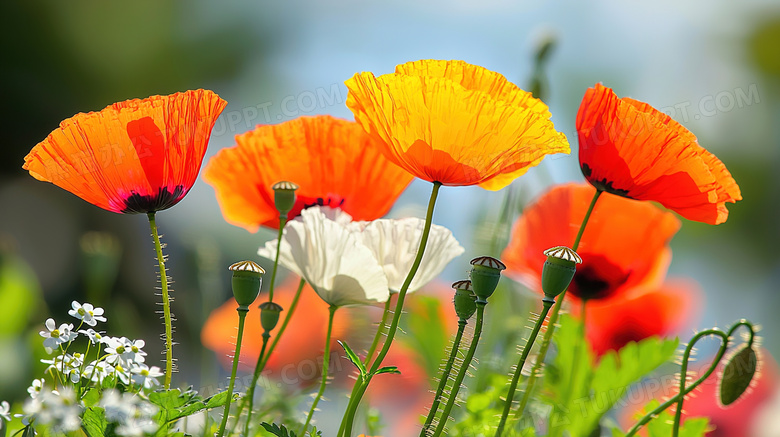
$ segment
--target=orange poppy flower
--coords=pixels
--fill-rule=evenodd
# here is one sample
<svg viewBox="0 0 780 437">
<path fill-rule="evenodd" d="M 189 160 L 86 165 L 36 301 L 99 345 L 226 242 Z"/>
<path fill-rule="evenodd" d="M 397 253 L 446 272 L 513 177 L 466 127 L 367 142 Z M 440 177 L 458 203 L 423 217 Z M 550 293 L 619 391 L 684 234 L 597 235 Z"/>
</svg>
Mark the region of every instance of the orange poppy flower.
<svg viewBox="0 0 780 437">
<path fill-rule="evenodd" d="M 275 350 L 269 359 L 263 374 L 268 377 L 292 386 L 303 386 L 319 381 L 320 375 L 319 370 L 324 349 L 325 330 L 328 319 L 328 305 L 319 298 L 307 283 L 303 290 L 296 310 Z M 231 298 L 220 307 L 212 311 L 201 331 L 201 341 L 205 347 L 215 352 L 226 369 L 230 368 L 235 347 L 238 319 L 235 300 Z M 245 371 L 253 371 L 262 346 L 262 335 L 263 331 L 260 321 L 259 311 L 253 306 L 245 322 L 240 362 Z M 285 317 L 299 284 L 299 279 L 292 275 L 275 288 L 274 301 L 284 308 L 281 319 Z M 338 312 L 334 322 L 331 350 L 341 351 L 336 339 L 343 339 L 349 325 L 348 312 Z"/>
<path fill-rule="evenodd" d="M 646 291 L 634 296 L 633 292 L 628 295 L 604 301 L 595 302 L 587 307 L 586 328 L 587 338 L 594 352 L 599 356 L 611 350 L 618 350 L 630 342 L 637 342 L 652 336 L 667 336 L 676 334 L 690 324 L 699 300 L 696 285 L 685 281 L 677 281 L 663 284 L 660 288 Z"/>
<path fill-rule="evenodd" d="M 597 83 L 595 87 L 588 89 L 583 99 L 577 115 L 576 126 L 579 138 L 579 160 L 582 171 L 587 180 L 598 189 L 620 196 L 641 200 L 655 201 L 691 220 L 714 224 L 725 222 L 729 214 L 725 202 L 735 202 L 742 199 L 740 189 L 722 162 L 698 145 L 696 136 L 665 114 L 644 103 L 628 98 L 618 98 L 610 88 Z"/>
<path fill-rule="evenodd" d="M 389 159 L 418 178 L 449 186 L 478 185 L 491 190 L 501 189 L 541 161 L 548 154 L 571 152 L 565 136 L 554 129 L 547 106 L 510 82 L 502 75 L 462 61 L 421 60 L 396 66 L 395 73 L 375 77 L 371 72 L 358 73 L 345 82 L 349 90 L 347 105 L 365 130 L 383 144 L 382 150 Z"/>
<path fill-rule="evenodd" d="M 214 123 L 227 103 L 216 94 L 207 90 L 196 90 L 165 96 L 152 96 L 143 100 L 135 99 L 113 104 L 98 112 L 80 113 L 66 120 L 44 140 L 35 146 L 25 158 L 24 168 L 36 179 L 52 183 L 103 209 L 119 213 L 143 213 L 167 209 L 179 202 L 188 192 L 196 180 Z"/>
<path fill-rule="evenodd" d="M 384 158 L 371 138 L 354 122 L 327 116 L 302 117 L 275 125 L 258 126 L 255 130 L 236 137 L 237 146 L 221 150 L 207 165 L 204 171 L 204 180 L 215 188 L 218 201 L 226 221 L 255 233 L 261 225 L 278 228 L 279 222 L 271 185 L 282 180 L 291 181 L 298 185 L 295 205 L 288 217 L 292 219 L 305 207 L 316 205 L 339 207 L 357 220 L 374 220 L 385 214 L 413 178 Z"/>
<path fill-rule="evenodd" d="M 567 295 L 579 299 L 602 299 L 618 295 L 641 285 L 647 287 L 660 286 L 672 255 L 667 243 L 680 227 L 680 221 L 673 215 L 649 204 L 607 195 L 600 199 L 593 212 L 583 235 L 577 252 L 584 262 L 578 266 Z M 514 224 L 511 239 L 501 258 L 507 266 L 506 273 L 541 293 L 541 273 L 546 257 L 542 251 L 555 246 L 572 244 L 595 191 L 593 187 L 583 184 L 566 184 L 554 187 L 532 204 L 526 207 L 522 215 Z"/>
</svg>

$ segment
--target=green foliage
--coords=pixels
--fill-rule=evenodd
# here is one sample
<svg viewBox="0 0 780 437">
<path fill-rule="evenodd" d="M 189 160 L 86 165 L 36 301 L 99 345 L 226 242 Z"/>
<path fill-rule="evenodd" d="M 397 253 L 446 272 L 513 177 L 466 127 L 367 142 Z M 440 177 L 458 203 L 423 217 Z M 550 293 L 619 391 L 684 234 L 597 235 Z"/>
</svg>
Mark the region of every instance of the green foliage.
<svg viewBox="0 0 780 437">
<path fill-rule="evenodd" d="M 665 410 L 652 420 L 646 426 L 648 437 L 667 437 L 672 435 L 673 421 L 673 417 L 669 410 Z M 711 428 L 707 418 L 694 418 L 683 421 L 679 429 L 679 437 L 703 437 Z M 657 400 L 653 400 L 649 404 L 645 406 L 644 411 L 648 412 L 657 408 L 660 404 Z M 612 428 L 612 437 L 625 437 L 626 434 L 618 429 Z"/>
<path fill-rule="evenodd" d="M 292 431 L 288 431 L 288 429 L 283 425 L 280 426 L 275 423 L 271 424 L 264 422 L 260 424 L 265 430 L 278 437 L 297 437 L 296 433 Z M 322 436 L 321 430 L 319 432 L 315 426 L 310 433 L 310 436 L 314 436 L 318 437 Z"/>
<path fill-rule="evenodd" d="M 357 354 L 350 348 L 346 342 L 339 340 L 338 342 L 342 347 L 347 355 L 347 357 L 354 366 L 358 369 L 360 373 L 361 379 L 364 379 L 367 374 L 367 370 Z"/>
<path fill-rule="evenodd" d="M 678 344 L 677 340 L 664 340 L 654 337 L 646 339 L 638 343 L 630 343 L 617 352 L 610 352 L 602 356 L 597 364 L 587 342 L 582 342 L 579 322 L 568 316 L 562 316 L 560 328 L 556 331 L 555 340 L 558 353 L 552 365 L 548 367 L 545 378 L 545 400 L 554 406 L 550 420 L 550 436 L 562 435 L 564 430 L 573 435 L 589 435 L 598 425 L 600 420 L 627 392 L 630 386 L 672 358 Z"/>
<path fill-rule="evenodd" d="M 190 390 L 182 392 L 179 388 L 166 391 L 160 391 L 149 393 L 149 401 L 160 409 L 155 418 L 159 424 L 164 425 L 187 416 L 194 414 L 203 410 L 224 406 L 227 399 L 227 392 L 221 392 L 205 400 L 194 391 Z M 234 395 L 234 400 L 237 396 L 238 395 Z"/>
<path fill-rule="evenodd" d="M 107 435 L 106 428 L 107 430 L 108 425 L 103 408 L 97 407 L 88 407 L 82 417 L 82 428 L 88 437 L 101 437 Z M 90 390 L 96 392 L 96 390 Z"/>
</svg>

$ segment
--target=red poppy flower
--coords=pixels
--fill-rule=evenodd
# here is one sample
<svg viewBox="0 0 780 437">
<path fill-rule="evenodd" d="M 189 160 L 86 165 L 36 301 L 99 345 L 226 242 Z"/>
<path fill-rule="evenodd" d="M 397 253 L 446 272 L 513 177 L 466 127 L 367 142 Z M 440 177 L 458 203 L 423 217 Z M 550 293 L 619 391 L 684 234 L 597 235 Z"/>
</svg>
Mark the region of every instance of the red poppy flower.
<svg viewBox="0 0 780 437">
<path fill-rule="evenodd" d="M 566 295 L 579 299 L 603 299 L 620 294 L 640 286 L 660 286 L 672 255 L 667 243 L 680 227 L 680 222 L 673 214 L 663 211 L 649 204 L 612 196 L 601 197 L 592 214 L 583 235 L 577 252 L 584 261 L 579 266 Z M 501 257 L 507 266 L 507 274 L 516 278 L 533 289 L 541 292 L 541 272 L 546 258 L 542 251 L 555 246 L 572 244 L 595 191 L 593 187 L 583 184 L 567 184 L 556 186 L 527 207 L 514 225 L 510 242 Z"/>
<path fill-rule="evenodd" d="M 179 202 L 188 192 L 196 180 L 214 123 L 226 104 L 217 94 L 207 90 L 196 90 L 165 96 L 153 96 L 142 100 L 136 99 L 113 104 L 98 112 L 80 113 L 66 120 L 44 140 L 35 146 L 25 158 L 24 168 L 36 179 L 52 183 L 99 207 L 118 213 L 144 213 L 167 209 Z"/>
<path fill-rule="evenodd" d="M 345 82 L 349 92 L 347 104 L 358 122 L 375 138 L 388 158 L 418 178 L 448 186 L 478 185 L 491 190 L 501 189 L 532 167 L 539 164 L 547 154 L 570 153 L 569 145 L 564 135 L 555 130 L 546 105 L 499 74 L 478 66 L 458 61 L 422 60 L 396 66 L 395 73 L 375 77 L 371 72 L 358 73 Z"/>
<path fill-rule="evenodd" d="M 294 218 L 305 207 L 316 205 L 339 207 L 357 220 L 373 220 L 385 215 L 397 198 L 411 181 L 412 177 L 383 157 L 374 141 L 354 122 L 327 116 L 300 117 L 277 125 L 258 126 L 255 130 L 236 137 L 237 146 L 221 150 L 207 165 L 204 171 L 204 180 L 215 188 L 218 201 L 226 221 L 254 232 L 262 225 L 278 228 L 278 213 L 275 207 L 272 185 L 282 180 L 291 181 L 298 185 L 295 206 L 287 217 Z"/>
<path fill-rule="evenodd" d="M 577 115 L 576 126 L 579 138 L 579 160 L 582 171 L 587 180 L 598 189 L 620 196 L 641 200 L 655 201 L 691 220 L 714 224 L 725 222 L 729 214 L 724 203 L 742 200 L 740 189 L 722 162 L 698 145 L 696 136 L 665 114 L 644 103 L 628 98 L 618 98 L 610 88 L 597 84 L 586 92 Z"/>
<path fill-rule="evenodd" d="M 320 299 L 309 285 L 305 285 L 295 312 L 276 348 L 270 357 L 264 371 L 264 375 L 290 385 L 299 386 L 317 382 L 320 376 L 319 369 L 324 348 L 325 330 L 328 319 L 328 305 Z M 235 343 L 226 339 L 235 339 L 238 323 L 237 306 L 236 301 L 232 298 L 210 314 L 201 332 L 201 340 L 204 346 L 215 352 L 226 369 L 231 367 Z M 246 319 L 245 323 L 240 362 L 246 371 L 253 371 L 262 346 L 261 337 L 263 332 L 258 311 L 254 307 Z M 275 288 L 274 301 L 288 311 L 299 283 L 299 279 L 291 275 Z M 337 352 L 340 348 L 336 341 L 343 338 L 349 324 L 348 313 L 339 311 L 334 320 L 332 350 Z M 323 335 L 313 335 L 314 331 Z M 282 312 L 281 319 L 287 314 Z"/>
<path fill-rule="evenodd" d="M 676 334 L 690 324 L 699 300 L 696 285 L 687 281 L 675 281 L 664 284 L 661 288 L 636 293 L 632 291 L 628 295 L 602 301 L 595 302 L 587 307 L 586 328 L 587 338 L 594 352 L 599 356 L 611 350 L 617 351 L 630 342 L 637 342 L 652 336 L 667 336 Z"/>
</svg>

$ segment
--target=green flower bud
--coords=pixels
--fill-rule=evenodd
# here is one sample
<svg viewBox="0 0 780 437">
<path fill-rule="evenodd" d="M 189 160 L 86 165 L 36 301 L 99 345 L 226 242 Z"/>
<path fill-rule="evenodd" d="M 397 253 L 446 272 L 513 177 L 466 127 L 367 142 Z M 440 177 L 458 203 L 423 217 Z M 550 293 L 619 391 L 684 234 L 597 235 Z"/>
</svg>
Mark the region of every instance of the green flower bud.
<svg viewBox="0 0 780 437">
<path fill-rule="evenodd" d="M 233 264 L 228 268 L 233 272 L 232 281 L 232 288 L 233 294 L 239 306 L 245 308 L 252 304 L 259 294 L 262 283 L 262 276 L 265 272 L 264 269 L 253 261 L 242 261 Z"/>
<path fill-rule="evenodd" d="M 466 321 L 472 317 L 476 310 L 476 295 L 473 293 L 471 281 L 467 280 L 461 280 L 452 284 L 452 288 L 455 289 L 455 295 L 453 300 L 456 313 L 461 321 Z"/>
<path fill-rule="evenodd" d="M 277 324 L 281 313 L 283 309 L 280 305 L 273 302 L 263 302 L 259 307 L 261 311 L 261 324 L 265 332 L 269 332 L 273 330 Z"/>
<path fill-rule="evenodd" d="M 293 207 L 295 202 L 295 192 L 299 187 L 294 183 L 286 181 L 280 181 L 273 185 L 275 205 L 280 215 L 286 217 Z"/>
<path fill-rule="evenodd" d="M 724 406 L 728 406 L 738 400 L 741 395 L 748 389 L 753 378 L 756 373 L 758 360 L 756 352 L 752 347 L 746 346 L 733 355 L 724 369 L 720 385 L 719 393 L 721 402 Z"/>
<path fill-rule="evenodd" d="M 548 257 L 544 264 L 542 274 L 542 289 L 545 295 L 544 300 L 553 302 L 557 296 L 567 289 L 576 271 L 576 264 L 582 263 L 581 257 L 573 250 L 564 246 L 557 246 L 544 251 L 544 254 Z"/>
<path fill-rule="evenodd" d="M 477 298 L 477 302 L 483 303 L 487 303 L 486 299 L 492 295 L 496 288 L 500 278 L 500 272 L 507 267 L 499 260 L 495 258 L 487 256 L 483 256 L 471 259 L 472 268 L 470 275 L 472 286 Z"/>
</svg>

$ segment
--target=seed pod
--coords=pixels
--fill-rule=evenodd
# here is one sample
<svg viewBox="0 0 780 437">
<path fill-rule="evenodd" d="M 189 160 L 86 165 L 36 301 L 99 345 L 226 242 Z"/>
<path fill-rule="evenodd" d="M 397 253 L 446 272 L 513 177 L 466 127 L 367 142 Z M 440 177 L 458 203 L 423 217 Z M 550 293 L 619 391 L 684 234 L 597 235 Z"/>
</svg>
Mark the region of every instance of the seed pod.
<svg viewBox="0 0 780 437">
<path fill-rule="evenodd" d="M 495 258 L 487 256 L 481 256 L 471 260 L 472 268 L 470 275 L 473 290 L 477 297 L 477 302 L 487 303 L 486 299 L 492 295 L 496 288 L 500 278 L 500 272 L 507 267 L 499 260 Z"/>
<path fill-rule="evenodd" d="M 461 280 L 452 284 L 452 288 L 455 289 L 454 303 L 455 311 L 461 321 L 466 321 L 472 317 L 476 310 L 476 296 L 473 292 L 470 280 Z"/>
<path fill-rule="evenodd" d="M 567 289 L 576 272 L 576 264 L 582 263 L 581 257 L 573 250 L 564 246 L 557 246 L 543 251 L 547 258 L 544 264 L 542 274 L 542 288 L 546 299 L 553 300 L 560 294 Z"/>
<path fill-rule="evenodd" d="M 286 217 L 293 207 L 295 202 L 295 192 L 299 187 L 294 183 L 286 181 L 280 181 L 273 185 L 275 205 L 280 215 Z"/>
<path fill-rule="evenodd" d="M 280 313 L 284 310 L 281 306 L 273 302 L 263 302 L 259 307 L 261 311 L 261 324 L 265 332 L 269 332 L 273 330 L 277 324 L 280 316 Z"/>
<path fill-rule="evenodd" d="M 232 288 L 233 294 L 239 306 L 245 308 L 252 304 L 259 294 L 262 283 L 262 276 L 265 272 L 264 269 L 253 261 L 242 261 L 232 264 L 228 269 L 233 271 L 232 282 Z"/>
<path fill-rule="evenodd" d="M 758 362 L 756 353 L 750 346 L 746 346 L 738 352 L 733 355 L 725 367 L 720 384 L 720 400 L 723 406 L 727 406 L 735 402 L 748 388 L 756 372 Z"/>
</svg>

